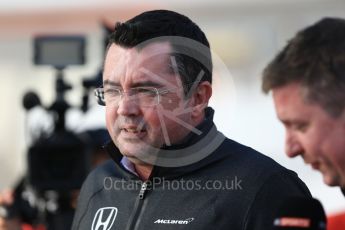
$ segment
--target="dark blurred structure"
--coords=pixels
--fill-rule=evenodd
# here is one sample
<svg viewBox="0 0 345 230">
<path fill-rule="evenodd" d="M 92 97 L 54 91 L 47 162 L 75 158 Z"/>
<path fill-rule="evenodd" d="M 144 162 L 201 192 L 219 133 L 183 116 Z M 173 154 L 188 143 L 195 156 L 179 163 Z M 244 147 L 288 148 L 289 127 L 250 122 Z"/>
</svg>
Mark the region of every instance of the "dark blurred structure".
<svg viewBox="0 0 345 230">
<path fill-rule="evenodd" d="M 23 106 L 28 113 L 34 109 L 38 108 L 52 115 L 53 128 L 50 132 L 42 130 L 32 141 L 27 154 L 27 175 L 22 178 L 14 190 L 14 202 L 10 207 L 5 207 L 6 211 L 2 214 L 6 219 L 19 218 L 21 222 L 30 224 L 32 226 L 43 226 L 49 230 L 61 230 L 70 229 L 80 188 L 88 173 L 99 164 L 109 158 L 107 154 L 102 147 L 110 138 L 105 128 L 86 130 L 80 133 L 76 133 L 66 128 L 65 121 L 66 112 L 72 107 L 65 99 L 65 93 L 73 88 L 64 81 L 63 72 L 68 65 L 85 65 L 85 55 L 86 39 L 82 36 L 37 36 L 34 40 L 34 65 L 46 65 L 54 67 L 56 71 L 55 91 L 56 95 L 54 102 L 49 106 L 43 106 L 37 93 L 30 91 L 23 96 Z M 89 109 L 89 96 L 93 89 L 102 84 L 102 67 L 95 75 L 82 80 L 83 92 L 80 109 L 83 113 L 87 113 Z M 108 36 L 111 31 L 103 22 L 103 27 L 105 32 L 104 49 L 105 50 Z"/>
</svg>

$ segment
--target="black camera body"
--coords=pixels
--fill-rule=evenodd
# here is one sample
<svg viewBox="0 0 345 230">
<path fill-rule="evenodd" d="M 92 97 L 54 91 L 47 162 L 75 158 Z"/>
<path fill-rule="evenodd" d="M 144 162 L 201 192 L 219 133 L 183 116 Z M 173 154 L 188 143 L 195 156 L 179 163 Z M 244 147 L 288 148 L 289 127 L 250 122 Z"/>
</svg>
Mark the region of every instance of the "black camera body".
<svg viewBox="0 0 345 230">
<path fill-rule="evenodd" d="M 33 60 L 35 65 L 46 65 L 54 67 L 57 71 L 55 88 L 56 94 L 56 99 L 48 109 L 54 114 L 54 121 L 55 125 L 53 133 L 48 136 L 44 135 L 33 143 L 28 152 L 28 181 L 38 192 L 43 192 L 48 190 L 63 191 L 79 188 L 90 169 L 90 165 L 87 164 L 88 160 L 86 156 L 87 147 L 79 137 L 74 133 L 65 128 L 65 115 L 70 106 L 66 101 L 64 96 L 65 92 L 73 88 L 64 82 L 63 77 L 63 69 L 70 65 L 85 65 L 85 47 L 86 43 L 84 37 L 75 35 L 71 36 L 50 36 L 39 36 L 35 37 L 33 42 L 34 52 Z"/>
<path fill-rule="evenodd" d="M 85 51 L 86 41 L 83 36 L 36 36 L 33 41 L 34 53 L 33 60 L 34 64 L 39 66 L 46 65 L 56 68 L 56 77 L 55 90 L 56 96 L 54 102 L 47 108 L 41 107 L 53 114 L 54 122 L 54 129 L 52 133 L 44 133 L 37 139 L 32 144 L 29 148 L 27 156 L 28 172 L 24 180 L 25 184 L 24 188 L 17 193 L 25 194 L 28 187 L 32 190 L 37 201 L 34 205 L 32 213 L 37 213 L 37 217 L 32 217 L 34 223 L 43 223 L 50 230 L 70 229 L 74 213 L 74 207 L 76 200 L 76 193 L 80 188 L 87 175 L 91 170 L 91 155 L 96 143 L 92 143 L 92 138 L 86 139 L 82 134 L 78 134 L 70 130 L 65 127 L 65 116 L 70 106 L 65 99 L 65 92 L 73 88 L 63 80 L 63 70 L 70 65 L 85 65 Z M 97 85 L 89 85 L 93 82 L 98 83 L 101 76 L 98 74 L 94 77 L 99 80 L 87 80 L 91 82 L 86 86 L 82 83 L 85 90 L 84 97 L 89 94 L 89 90 L 93 87 L 97 87 Z M 38 95 L 34 103 L 26 100 L 26 104 L 38 106 L 36 101 L 40 102 Z M 87 106 L 84 105 L 80 107 L 85 113 L 87 110 Z M 88 99 L 82 98 L 83 102 L 88 101 Z M 23 208 L 17 207 L 18 211 Z"/>
<path fill-rule="evenodd" d="M 91 167 L 86 144 L 75 134 L 67 130 L 63 130 L 58 132 L 55 132 L 47 138 L 41 139 L 29 148 L 28 158 L 29 174 L 29 183 L 39 191 L 53 190 L 58 191 L 68 191 L 80 188 Z"/>
</svg>

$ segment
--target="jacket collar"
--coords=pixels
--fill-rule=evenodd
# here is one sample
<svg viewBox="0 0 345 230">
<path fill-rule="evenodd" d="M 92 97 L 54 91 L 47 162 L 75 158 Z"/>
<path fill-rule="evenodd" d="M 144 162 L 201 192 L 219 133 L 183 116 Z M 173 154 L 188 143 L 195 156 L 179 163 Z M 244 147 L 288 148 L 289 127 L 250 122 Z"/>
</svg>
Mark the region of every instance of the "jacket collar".
<svg viewBox="0 0 345 230">
<path fill-rule="evenodd" d="M 187 135 L 183 142 L 177 145 L 167 146 L 162 147 L 157 154 L 158 157 L 157 164 L 154 165 L 150 178 L 157 177 L 163 177 L 167 179 L 172 179 L 193 171 L 210 164 L 223 158 L 225 154 L 213 154 L 216 149 L 221 145 L 225 138 L 223 134 L 218 131 L 213 121 L 214 110 L 209 106 L 205 111 L 205 120 L 195 127 L 201 131 L 201 136 L 191 132 Z M 122 172 L 125 177 L 132 179 L 138 179 L 137 175 L 135 175 L 127 170 L 125 168 L 121 163 L 122 155 L 119 150 L 111 140 L 105 147 L 107 151 L 115 162 L 118 169 Z"/>
</svg>

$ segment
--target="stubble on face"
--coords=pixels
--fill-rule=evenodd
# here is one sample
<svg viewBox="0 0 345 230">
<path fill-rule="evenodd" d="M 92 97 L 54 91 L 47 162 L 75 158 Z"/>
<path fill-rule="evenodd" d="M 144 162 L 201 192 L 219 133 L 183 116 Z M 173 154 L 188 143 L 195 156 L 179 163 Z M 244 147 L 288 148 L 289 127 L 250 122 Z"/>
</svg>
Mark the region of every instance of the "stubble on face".
<svg viewBox="0 0 345 230">
<path fill-rule="evenodd" d="M 293 143 L 300 147 L 295 153 L 287 153 L 291 158 L 300 155 L 304 159 L 305 163 L 311 164 L 313 168 L 320 171 L 323 176 L 324 183 L 331 186 L 344 186 L 345 176 L 345 116 L 337 118 L 332 117 L 322 108 L 319 105 L 306 102 L 301 93 L 301 86 L 297 83 L 293 83 L 273 90 L 273 94 L 277 115 L 284 125 L 290 140 L 290 144 Z M 307 124 L 307 126 L 300 125 Z"/>
<path fill-rule="evenodd" d="M 150 81 L 169 89 L 175 88 L 175 91 L 161 97 L 162 106 L 157 106 L 149 108 L 143 108 L 133 103 L 127 106 L 126 110 L 122 106 L 122 112 L 119 112 L 119 107 L 108 105 L 106 109 L 106 116 L 107 126 L 114 142 L 123 155 L 130 157 L 136 157 L 140 158 L 142 154 L 155 151 L 167 143 L 166 137 L 168 135 L 172 143 L 177 142 L 188 134 L 188 130 L 183 132 L 183 126 L 175 121 L 178 119 L 191 124 L 188 113 L 182 114 L 175 113 L 184 99 L 183 90 L 177 90 L 182 83 L 176 81 L 182 81 L 179 77 L 174 75 L 174 72 L 168 67 L 170 58 L 169 54 L 171 50 L 170 44 L 162 43 L 149 46 L 141 50 L 121 48 L 115 45 L 110 47 L 106 58 L 104 76 L 104 81 L 111 81 L 119 85 L 126 90 L 139 84 Z M 157 53 L 157 49 L 166 54 L 153 56 L 150 52 L 152 50 Z M 177 117 L 172 119 L 166 116 L 168 114 Z M 164 128 L 166 129 L 167 135 L 164 132 Z M 138 71 L 143 69 L 148 71 L 141 71 Z"/>
</svg>

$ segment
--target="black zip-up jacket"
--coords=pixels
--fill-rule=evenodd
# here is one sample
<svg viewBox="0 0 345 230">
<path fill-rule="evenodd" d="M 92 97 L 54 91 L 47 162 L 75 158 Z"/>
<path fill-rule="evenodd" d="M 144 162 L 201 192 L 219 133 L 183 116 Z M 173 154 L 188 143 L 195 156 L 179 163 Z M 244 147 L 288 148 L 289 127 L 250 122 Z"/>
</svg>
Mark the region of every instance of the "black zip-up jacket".
<svg viewBox="0 0 345 230">
<path fill-rule="evenodd" d="M 108 230 L 112 229 L 127 230 L 183 229 L 194 230 L 224 229 L 241 230 L 268 230 L 272 228 L 274 216 L 281 201 L 290 196 L 310 196 L 309 190 L 295 173 L 281 166 L 271 159 L 252 149 L 226 138 L 216 130 L 212 120 L 213 112 L 209 110 L 207 119 L 199 128 L 204 131 L 203 137 L 192 135 L 184 145 L 174 148 L 180 148 L 195 143 L 209 133 L 214 131 L 214 135 L 209 136 L 209 143 L 220 137 L 224 137 L 219 147 L 203 159 L 197 162 L 178 167 L 170 167 L 154 166 L 152 173 L 148 181 L 143 182 L 137 176 L 125 169 L 121 163 L 122 156 L 117 148 L 111 143 L 107 148 L 113 159 L 95 170 L 89 175 L 82 188 L 72 229 Z"/>
</svg>

